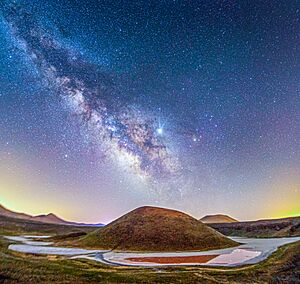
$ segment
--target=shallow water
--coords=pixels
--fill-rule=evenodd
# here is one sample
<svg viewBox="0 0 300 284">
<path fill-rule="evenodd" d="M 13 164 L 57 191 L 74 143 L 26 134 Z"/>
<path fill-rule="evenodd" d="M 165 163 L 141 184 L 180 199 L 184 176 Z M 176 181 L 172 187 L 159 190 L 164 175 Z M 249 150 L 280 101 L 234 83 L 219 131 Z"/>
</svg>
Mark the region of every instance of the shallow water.
<svg viewBox="0 0 300 284">
<path fill-rule="evenodd" d="M 11 241 L 22 242 L 28 241 L 28 239 L 26 237 L 22 236 L 4 236 L 4 238 Z"/>
<path fill-rule="evenodd" d="M 29 245 L 25 244 L 11 244 L 13 245 L 9 245 L 9 249 L 15 251 L 25 253 L 37 254 L 56 255 L 63 255 L 67 256 L 67 255 L 71 256 L 76 255 L 83 255 L 98 252 L 94 250 L 90 250 L 73 248 L 54 247 L 46 246 Z"/>
<path fill-rule="evenodd" d="M 3 236 L 4 238 L 12 241 L 21 242 L 28 242 L 43 243 L 45 246 L 45 242 L 43 242 L 33 241 L 36 239 L 46 239 L 52 237 L 50 236 L 46 236 L 30 235 L 21 235 L 19 236 Z M 52 242 L 47 242 L 50 244 L 52 244 Z"/>
<path fill-rule="evenodd" d="M 211 260 L 207 262 L 206 263 L 206 264 L 211 265 L 233 265 L 240 264 L 244 262 L 254 258 L 258 256 L 263 252 L 259 251 L 254 251 L 243 249 L 236 249 L 234 250 L 228 254 L 222 254 Z"/>
<path fill-rule="evenodd" d="M 131 261 L 127 258 L 148 257 L 180 257 L 189 256 L 212 255 L 218 255 L 217 257 L 205 263 L 193 263 L 193 265 L 225 266 L 236 266 L 260 262 L 265 259 L 271 254 L 280 246 L 300 240 L 300 237 L 290 238 L 265 238 L 263 239 L 251 238 L 231 237 L 232 240 L 242 243 L 240 246 L 231 248 L 222 249 L 198 252 L 172 252 L 168 253 L 164 252 L 159 253 L 137 253 L 115 252 L 110 252 L 103 255 L 104 260 L 119 264 L 145 266 L 159 266 L 163 264 L 135 261 Z M 185 263 L 175 265 L 188 265 Z M 94 260 L 98 260 L 96 256 Z M 171 263 L 166 265 L 172 265 Z"/>
<path fill-rule="evenodd" d="M 197 265 L 220 266 L 236 266 L 259 262 L 265 259 L 280 246 L 300 240 L 300 237 L 290 238 L 266 238 L 262 239 L 248 238 L 232 237 L 233 240 L 243 244 L 237 247 L 215 250 L 206 251 L 180 252 L 159 252 L 149 253 L 127 252 L 121 252 L 94 250 L 75 248 L 53 247 L 51 242 L 34 241 L 37 239 L 47 238 L 49 236 L 5 236 L 5 238 L 14 242 L 20 242 L 21 244 L 10 244 L 8 249 L 24 253 L 38 254 L 53 255 L 72 256 L 72 258 L 84 258 L 109 264 L 114 265 L 145 266 L 179 265 Z M 166 264 L 151 262 L 144 262 L 140 259 L 135 261 L 129 260 L 130 258 L 159 257 L 178 257 L 176 258 L 191 256 L 210 256 L 216 254 L 215 258 L 208 260 L 204 263 L 170 263 Z"/>
</svg>

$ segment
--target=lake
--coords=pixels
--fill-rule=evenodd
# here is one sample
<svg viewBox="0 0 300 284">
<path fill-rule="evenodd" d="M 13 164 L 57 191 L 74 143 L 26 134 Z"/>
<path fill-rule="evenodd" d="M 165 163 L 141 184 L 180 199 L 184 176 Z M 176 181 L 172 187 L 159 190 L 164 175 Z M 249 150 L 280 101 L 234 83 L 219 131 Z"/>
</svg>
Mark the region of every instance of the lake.
<svg viewBox="0 0 300 284">
<path fill-rule="evenodd" d="M 73 258 L 84 258 L 112 265 L 143 266 L 182 265 L 195 265 L 218 266 L 236 266 L 257 263 L 265 259 L 279 247 L 286 244 L 299 241 L 300 237 L 286 238 L 251 238 L 231 237 L 231 239 L 242 244 L 236 247 L 223 249 L 204 251 L 178 252 L 150 252 L 146 253 L 134 252 L 122 252 L 102 250 L 90 250 L 78 248 L 53 247 L 51 242 L 43 242 L 42 239 L 47 239 L 48 236 L 26 236 L 3 236 L 7 239 L 14 243 L 9 245 L 9 249 L 18 252 L 34 254 L 57 255 L 67 256 Z"/>
</svg>

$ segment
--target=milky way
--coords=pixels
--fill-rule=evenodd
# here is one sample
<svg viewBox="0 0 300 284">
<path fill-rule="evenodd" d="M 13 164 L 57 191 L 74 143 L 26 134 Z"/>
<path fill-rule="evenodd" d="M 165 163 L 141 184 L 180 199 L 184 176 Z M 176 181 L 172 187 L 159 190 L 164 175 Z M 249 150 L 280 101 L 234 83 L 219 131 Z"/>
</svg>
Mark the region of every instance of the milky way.
<svg viewBox="0 0 300 284">
<path fill-rule="evenodd" d="M 135 207 L 147 204 L 176 208 L 200 217 L 207 214 L 224 213 L 239 219 L 246 219 L 287 216 L 299 212 L 300 176 L 300 76 L 300 5 L 298 0 L 250 1 L 201 1 L 173 0 L 157 1 L 135 0 L 4 0 L 0 8 L 0 203 L 18 211 L 30 211 L 38 205 L 42 213 L 47 209 L 74 219 L 99 222 L 97 215 L 109 220 Z"/>
<path fill-rule="evenodd" d="M 97 142 L 103 152 L 110 158 L 121 161 L 125 167 L 132 167 L 137 174 L 143 177 L 148 177 L 154 182 L 177 175 L 179 168 L 178 163 L 164 138 L 158 120 L 136 105 L 128 105 L 121 100 L 121 91 L 117 91 L 112 77 L 105 73 L 100 67 L 85 60 L 82 55 L 59 42 L 50 31 L 45 29 L 36 21 L 31 13 L 18 6 L 12 5 L 6 12 L 6 19 L 21 48 L 33 61 L 49 87 L 59 94 L 63 101 L 87 126 L 92 140 Z"/>
</svg>

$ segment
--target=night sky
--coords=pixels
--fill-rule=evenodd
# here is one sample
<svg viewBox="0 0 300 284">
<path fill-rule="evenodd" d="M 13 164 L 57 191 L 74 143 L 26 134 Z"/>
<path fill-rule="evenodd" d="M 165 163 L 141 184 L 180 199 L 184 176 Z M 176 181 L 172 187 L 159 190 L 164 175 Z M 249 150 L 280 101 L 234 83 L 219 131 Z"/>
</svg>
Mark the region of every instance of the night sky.
<svg viewBox="0 0 300 284">
<path fill-rule="evenodd" d="M 225 213 L 242 220 L 300 215 L 300 1 L 199 1 L 159 0 L 155 1 L 45 0 L 1 1 L 0 21 L 0 204 L 15 210 L 34 214 L 52 212 L 70 220 L 94 222 L 107 222 L 138 206 L 153 205 L 173 208 L 184 211 L 198 218 L 206 214 Z"/>
</svg>

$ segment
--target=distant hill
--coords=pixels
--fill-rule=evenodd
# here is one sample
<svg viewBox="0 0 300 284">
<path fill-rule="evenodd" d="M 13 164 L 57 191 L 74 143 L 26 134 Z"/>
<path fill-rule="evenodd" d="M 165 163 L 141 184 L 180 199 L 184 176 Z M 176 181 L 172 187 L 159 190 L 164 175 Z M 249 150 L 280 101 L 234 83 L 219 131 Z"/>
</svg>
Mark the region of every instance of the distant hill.
<svg viewBox="0 0 300 284">
<path fill-rule="evenodd" d="M 72 222 L 66 221 L 64 220 L 52 213 L 47 214 L 43 215 L 32 216 L 28 214 L 15 212 L 8 209 L 1 205 L 0 206 L 0 216 L 2 216 L 20 219 L 25 220 L 35 221 L 44 223 L 57 224 L 65 225 L 84 226 L 92 226 L 99 227 L 104 226 L 104 225 L 100 223 L 96 224 L 89 224 Z"/>
<path fill-rule="evenodd" d="M 27 214 L 14 212 L 6 208 L 0 204 L 0 215 L 3 216 L 9 217 L 22 219 L 29 220 L 33 217 Z"/>
<path fill-rule="evenodd" d="M 44 215 L 40 215 L 32 217 L 32 219 L 39 222 L 48 223 L 63 224 L 70 223 L 60 218 L 54 214 L 52 213 L 51 213 Z"/>
<path fill-rule="evenodd" d="M 237 243 L 217 232 L 213 229 L 200 222 L 194 218 L 184 213 L 173 210 L 155 207 L 145 206 L 136 209 L 126 214 L 104 227 L 90 233 L 85 237 L 79 240 L 76 244 L 84 247 L 136 251 L 179 251 L 216 249 L 230 247 L 237 245 Z"/>
<path fill-rule="evenodd" d="M 84 226 L 76 226 L 51 223 L 44 223 L 36 221 L 23 219 L 4 216 L 0 214 L 0 235 L 13 234 L 13 235 L 28 234 L 36 234 L 61 236 L 65 236 L 66 239 L 72 235 L 81 233 L 83 236 L 83 232 L 87 233 L 96 229 L 88 226 L 82 227 Z"/>
<path fill-rule="evenodd" d="M 201 218 L 200 221 L 204 223 L 230 223 L 237 222 L 239 221 L 227 215 L 220 214 L 216 214 L 214 215 L 207 215 Z"/>
<path fill-rule="evenodd" d="M 254 221 L 240 222 L 231 223 L 213 224 L 208 225 L 225 235 L 230 236 L 255 237 L 285 237 L 300 236 L 300 215 L 299 217 L 295 217 L 276 219 L 271 219 Z"/>
</svg>

